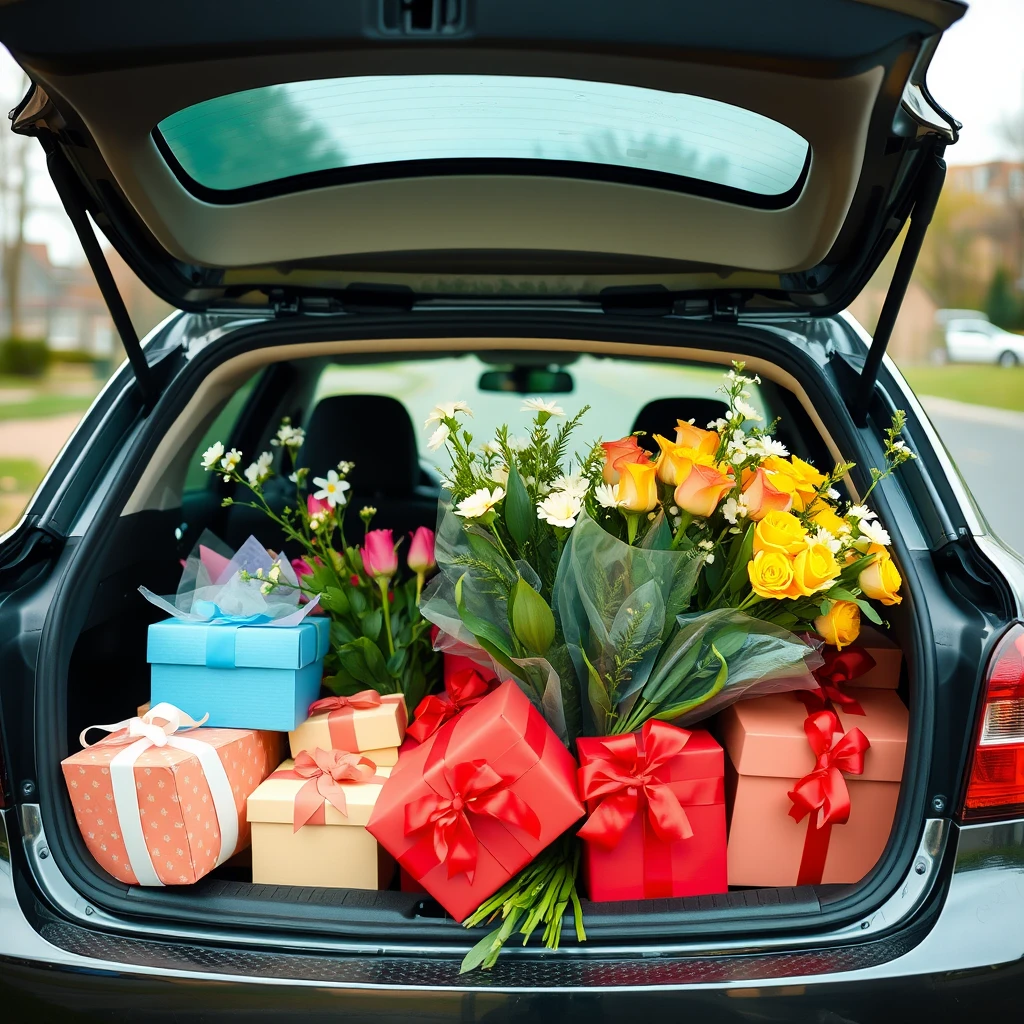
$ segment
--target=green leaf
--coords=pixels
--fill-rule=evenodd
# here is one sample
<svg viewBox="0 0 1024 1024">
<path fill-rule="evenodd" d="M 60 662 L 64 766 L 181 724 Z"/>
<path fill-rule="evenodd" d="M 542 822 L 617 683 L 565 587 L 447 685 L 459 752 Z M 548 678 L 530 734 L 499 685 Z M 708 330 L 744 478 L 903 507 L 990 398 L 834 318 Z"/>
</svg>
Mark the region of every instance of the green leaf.
<svg viewBox="0 0 1024 1024">
<path fill-rule="evenodd" d="M 504 519 L 510 535 L 520 549 L 532 535 L 536 521 L 536 515 L 528 492 L 514 464 L 509 467 L 509 476 L 503 510 Z"/>
<path fill-rule="evenodd" d="M 821 602 L 819 609 L 819 613 L 822 615 L 827 615 L 831 607 L 831 600 L 826 599 Z"/>
<path fill-rule="evenodd" d="M 407 648 L 401 648 L 396 650 L 394 654 L 387 659 L 386 666 L 388 672 L 392 677 L 396 679 L 400 677 L 407 661 L 409 652 Z"/>
<path fill-rule="evenodd" d="M 363 635 L 374 641 L 379 638 L 382 626 L 382 612 L 379 608 L 374 608 L 359 617 L 360 624 Z"/>
<path fill-rule="evenodd" d="M 356 638 L 355 634 L 343 623 L 336 619 L 332 619 L 330 627 L 330 642 L 333 647 L 338 647 L 351 642 Z"/>
<path fill-rule="evenodd" d="M 523 578 L 519 577 L 513 592 L 510 614 L 510 621 L 517 639 L 530 651 L 537 655 L 544 656 L 553 641 L 556 628 L 552 610 L 543 597 L 526 582 Z"/>
<path fill-rule="evenodd" d="M 329 586 L 321 589 L 319 605 L 331 614 L 346 615 L 350 612 L 351 606 L 348 594 L 343 589 L 338 587 Z"/>
<path fill-rule="evenodd" d="M 460 618 L 487 653 L 519 679 L 528 682 L 523 669 L 512 660 L 514 656 L 508 638 L 492 623 L 472 613 L 466 608 L 462 591 L 463 575 L 457 582 L 455 588 L 455 601 Z"/>
<path fill-rule="evenodd" d="M 672 720 L 705 703 L 720 692 L 724 687 L 728 677 L 728 666 L 726 660 L 712 643 L 711 649 L 718 661 L 720 666 L 710 686 L 703 692 L 691 698 L 663 710 L 652 717 L 662 720 Z"/>
<path fill-rule="evenodd" d="M 754 537 L 755 523 L 751 522 L 747 529 L 739 548 L 733 570 L 730 576 L 728 588 L 731 595 L 737 595 L 749 585 L 748 564 L 752 558 Z"/>
<path fill-rule="evenodd" d="M 368 598 L 364 592 L 358 587 L 353 587 L 348 593 L 349 600 L 353 611 L 358 615 L 365 613 L 369 606 Z"/>
<path fill-rule="evenodd" d="M 861 610 L 864 615 L 874 624 L 881 625 L 883 621 L 881 617 L 871 604 L 867 601 L 862 599 L 855 599 L 854 602 Z"/>
<path fill-rule="evenodd" d="M 382 654 L 377 646 L 368 637 L 360 637 L 338 649 L 337 655 L 342 668 L 357 681 L 368 687 L 386 692 L 392 683 Z"/>
<path fill-rule="evenodd" d="M 459 974 L 465 974 L 479 967 L 490 957 L 502 948 L 503 943 L 500 938 L 501 926 L 488 933 L 473 946 L 466 954 L 460 966 Z"/>
<path fill-rule="evenodd" d="M 608 690 L 600 674 L 585 653 L 581 648 L 581 653 L 588 670 L 588 698 L 594 717 L 595 726 L 603 733 L 607 716 L 611 712 L 612 708 Z"/>
</svg>

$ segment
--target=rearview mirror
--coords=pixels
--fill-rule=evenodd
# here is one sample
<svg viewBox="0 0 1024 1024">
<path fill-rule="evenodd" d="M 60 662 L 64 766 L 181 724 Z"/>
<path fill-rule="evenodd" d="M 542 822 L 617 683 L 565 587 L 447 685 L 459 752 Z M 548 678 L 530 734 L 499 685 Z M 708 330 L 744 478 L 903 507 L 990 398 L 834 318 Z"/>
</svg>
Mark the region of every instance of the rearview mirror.
<svg viewBox="0 0 1024 1024">
<path fill-rule="evenodd" d="M 572 376 L 564 370 L 529 366 L 515 366 L 483 372 L 478 383 L 478 390 L 485 392 L 500 392 L 522 394 L 564 394 L 573 392 L 574 384 Z"/>
</svg>

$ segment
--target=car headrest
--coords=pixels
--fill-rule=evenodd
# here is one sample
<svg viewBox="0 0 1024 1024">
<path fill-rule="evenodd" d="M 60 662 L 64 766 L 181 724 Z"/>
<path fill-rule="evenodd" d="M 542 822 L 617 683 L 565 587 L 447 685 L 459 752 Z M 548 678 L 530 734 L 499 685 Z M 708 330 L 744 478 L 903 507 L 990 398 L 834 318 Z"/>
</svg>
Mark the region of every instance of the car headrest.
<svg viewBox="0 0 1024 1024">
<path fill-rule="evenodd" d="M 314 409 L 306 428 L 306 438 L 299 455 L 299 465 L 310 467 L 309 490 L 315 490 L 311 483 L 313 477 L 321 477 L 343 460 L 356 463 L 349 477 L 353 494 L 363 498 L 383 497 L 396 498 L 410 495 L 419 481 L 420 470 L 414 429 L 408 412 L 402 403 L 390 396 L 374 395 L 341 395 L 322 398 Z"/>
<path fill-rule="evenodd" d="M 654 434 L 660 434 L 671 439 L 675 439 L 676 423 L 678 419 L 688 420 L 693 417 L 695 426 L 706 428 L 709 422 L 724 417 L 728 411 L 728 405 L 723 401 L 716 399 L 687 397 L 689 398 L 666 398 L 653 400 L 642 408 L 635 419 L 632 432 L 643 431 L 649 437 Z M 652 445 L 645 446 L 650 450 Z"/>
</svg>

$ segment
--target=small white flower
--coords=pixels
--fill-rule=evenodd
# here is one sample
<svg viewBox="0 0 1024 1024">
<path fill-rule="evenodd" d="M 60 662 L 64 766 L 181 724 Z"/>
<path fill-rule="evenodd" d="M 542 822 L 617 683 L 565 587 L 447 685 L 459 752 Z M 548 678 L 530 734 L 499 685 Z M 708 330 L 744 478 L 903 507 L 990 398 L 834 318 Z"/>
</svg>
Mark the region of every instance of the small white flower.
<svg viewBox="0 0 1024 1024">
<path fill-rule="evenodd" d="M 515 451 L 520 451 L 524 450 L 530 446 L 531 442 L 529 438 L 521 438 L 514 436 L 509 436 L 507 439 L 507 443 L 510 450 Z"/>
<path fill-rule="evenodd" d="M 225 454 L 225 448 L 222 442 L 217 441 L 203 453 L 202 465 L 203 469 L 208 470 L 213 469 Z"/>
<path fill-rule="evenodd" d="M 288 480 L 293 483 L 299 483 L 299 477 L 297 472 L 294 472 L 288 475 Z"/>
<path fill-rule="evenodd" d="M 310 518 L 310 528 L 315 532 L 319 531 L 324 525 L 326 521 L 326 517 L 321 513 L 318 512 L 313 514 Z"/>
<path fill-rule="evenodd" d="M 738 499 L 730 496 L 722 505 L 721 509 L 724 517 L 729 524 L 735 525 L 739 519 L 748 517 L 748 509 L 745 495 L 741 494 Z"/>
<path fill-rule="evenodd" d="M 829 488 L 826 492 L 826 496 L 834 501 L 838 501 L 841 497 L 840 492 L 835 488 Z"/>
<path fill-rule="evenodd" d="M 261 585 L 260 590 L 263 595 L 269 595 L 274 588 L 274 584 L 267 582 Z"/>
<path fill-rule="evenodd" d="M 221 461 L 220 467 L 224 474 L 224 481 L 227 482 L 231 479 L 230 475 L 237 467 L 241 460 L 242 455 L 240 451 L 233 448 L 225 455 Z"/>
<path fill-rule="evenodd" d="M 843 522 L 843 525 L 839 527 L 839 531 L 838 531 L 841 536 L 848 535 L 852 532 L 849 524 Z"/>
<path fill-rule="evenodd" d="M 483 454 L 497 456 L 502 454 L 502 450 L 496 440 L 484 442 L 480 447 L 480 450 Z"/>
<path fill-rule="evenodd" d="M 905 452 L 909 450 L 906 442 L 901 439 L 891 442 L 891 448 L 896 451 L 901 452 Z"/>
<path fill-rule="evenodd" d="M 847 518 L 862 520 L 869 520 L 878 518 L 876 513 L 866 506 L 862 505 L 852 505 L 847 513 Z"/>
<path fill-rule="evenodd" d="M 741 448 L 734 450 L 731 456 L 731 462 L 737 466 L 743 463 L 747 457 L 747 453 Z"/>
<path fill-rule="evenodd" d="M 707 423 L 707 429 L 717 430 L 720 433 L 728 427 L 728 421 L 722 417 Z"/>
<path fill-rule="evenodd" d="M 457 504 L 455 511 L 457 515 L 470 519 L 480 518 L 485 515 L 505 497 L 505 490 L 499 486 L 492 491 L 486 487 L 478 489 L 471 495 L 465 498 Z"/>
<path fill-rule="evenodd" d="M 526 398 L 520 411 L 525 412 L 533 411 L 538 412 L 544 412 L 552 416 L 564 416 L 565 412 L 554 400 L 546 401 L 539 398 Z"/>
<path fill-rule="evenodd" d="M 313 478 L 313 484 L 319 488 L 313 495 L 317 500 L 326 500 L 331 508 L 343 506 L 347 500 L 345 493 L 352 487 L 349 483 L 340 479 L 336 470 L 330 469 L 325 477 Z"/>
<path fill-rule="evenodd" d="M 443 446 L 450 435 L 450 430 L 447 424 L 441 423 L 433 432 L 427 443 L 428 448 L 433 451 L 437 450 Z"/>
<path fill-rule="evenodd" d="M 843 543 L 824 527 L 820 527 L 812 533 L 806 534 L 804 540 L 809 547 L 816 544 L 821 544 L 825 546 L 834 554 L 838 553 Z"/>
<path fill-rule="evenodd" d="M 859 523 L 859 527 L 861 536 L 866 537 L 871 543 L 883 546 L 888 546 L 891 542 L 890 534 L 876 521 L 868 520 L 862 518 Z"/>
<path fill-rule="evenodd" d="M 764 419 L 751 404 L 741 399 L 737 398 L 734 402 L 735 411 L 746 419 L 757 421 Z"/>
<path fill-rule="evenodd" d="M 715 554 L 708 554 L 705 559 L 705 563 L 710 565 L 714 563 L 715 559 Z"/>
<path fill-rule="evenodd" d="M 295 427 L 290 424 L 281 424 L 275 436 L 271 441 L 272 446 L 297 449 L 301 447 L 305 439 L 305 433 L 303 429 L 299 427 Z"/>
<path fill-rule="evenodd" d="M 767 458 L 771 456 L 777 456 L 783 458 L 789 455 L 788 447 L 768 435 L 759 435 L 747 442 L 747 449 L 750 454 L 762 458 Z"/>
<path fill-rule="evenodd" d="M 569 528 L 573 527 L 582 508 L 582 498 L 565 491 L 557 491 L 550 494 L 537 504 L 537 514 L 539 519 L 557 527 Z"/>
<path fill-rule="evenodd" d="M 564 492 L 580 499 L 585 498 L 590 488 L 590 481 L 576 472 L 558 477 L 551 482 L 551 490 L 557 492 Z"/>
<path fill-rule="evenodd" d="M 347 476 L 356 467 L 354 462 L 343 460 L 338 463 L 338 472 L 343 476 Z"/>
<path fill-rule="evenodd" d="M 708 539 L 704 539 L 699 541 L 697 546 L 701 549 L 709 552 L 714 549 L 714 542 Z"/>
<path fill-rule="evenodd" d="M 495 465 L 488 473 L 488 479 L 503 487 L 507 486 L 509 474 L 509 470 L 507 466 L 503 465 Z"/>
<path fill-rule="evenodd" d="M 455 417 L 456 413 L 463 413 L 468 416 L 473 417 L 472 411 L 465 401 L 455 401 L 451 402 L 440 403 L 432 409 L 424 425 L 426 427 L 436 422 L 440 422 L 446 419 L 450 419 Z"/>
<path fill-rule="evenodd" d="M 256 461 L 246 468 L 245 472 L 245 476 L 249 483 L 254 485 L 262 483 L 270 474 L 273 461 L 273 453 L 265 451 L 259 455 Z"/>
<path fill-rule="evenodd" d="M 281 567 L 278 562 L 274 562 L 268 573 L 268 578 L 271 582 L 276 583 L 280 580 L 281 572 Z"/>
<path fill-rule="evenodd" d="M 377 514 L 377 508 L 370 505 L 365 505 L 360 511 L 360 516 L 371 518 Z"/>
<path fill-rule="evenodd" d="M 606 508 L 614 508 L 619 506 L 619 501 L 616 495 L 616 486 L 605 483 L 596 486 L 594 492 L 595 498 L 599 505 Z"/>
<path fill-rule="evenodd" d="M 677 506 L 673 505 L 668 510 L 670 515 L 675 516 L 679 515 L 679 510 Z"/>
</svg>

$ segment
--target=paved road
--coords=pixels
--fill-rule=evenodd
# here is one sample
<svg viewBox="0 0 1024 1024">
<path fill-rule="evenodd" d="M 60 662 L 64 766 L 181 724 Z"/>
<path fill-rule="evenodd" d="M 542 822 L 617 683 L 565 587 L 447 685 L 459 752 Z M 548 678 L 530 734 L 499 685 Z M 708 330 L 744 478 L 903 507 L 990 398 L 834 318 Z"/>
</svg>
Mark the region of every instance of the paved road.
<svg viewBox="0 0 1024 1024">
<path fill-rule="evenodd" d="M 921 400 L 994 533 L 1018 552 L 1024 553 L 1024 414 L 978 407 L 924 396 Z"/>
</svg>

